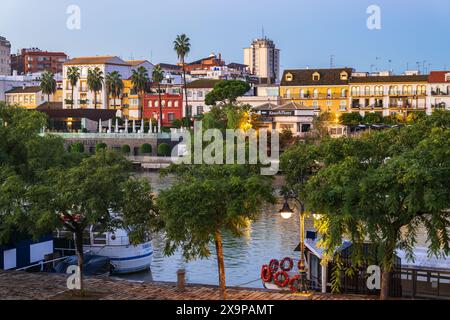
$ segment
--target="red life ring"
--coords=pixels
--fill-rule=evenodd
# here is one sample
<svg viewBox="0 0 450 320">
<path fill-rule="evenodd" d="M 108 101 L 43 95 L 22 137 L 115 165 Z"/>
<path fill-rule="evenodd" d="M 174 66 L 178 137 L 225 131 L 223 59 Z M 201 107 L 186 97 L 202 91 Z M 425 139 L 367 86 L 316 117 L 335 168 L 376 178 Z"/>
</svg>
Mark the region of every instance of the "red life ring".
<svg viewBox="0 0 450 320">
<path fill-rule="evenodd" d="M 271 282 L 272 278 L 273 275 L 269 266 L 267 265 L 263 265 L 261 271 L 261 279 L 265 282 Z"/>
<path fill-rule="evenodd" d="M 287 273 L 287 272 L 281 270 L 276 273 L 274 277 L 274 282 L 278 287 L 282 287 L 283 288 L 287 286 L 289 282 L 289 276 Z"/>
<path fill-rule="evenodd" d="M 280 262 L 280 266 L 281 270 L 288 272 L 292 270 L 294 265 L 294 263 L 292 259 L 288 257 L 286 257 Z M 285 265 L 288 264 L 288 266 Z"/>
<path fill-rule="evenodd" d="M 297 275 L 293 277 L 289 280 L 289 287 L 292 293 L 298 292 L 298 290 L 300 283 L 300 279 L 301 279 L 299 275 Z"/>
<path fill-rule="evenodd" d="M 278 260 L 276 259 L 272 259 L 269 264 L 270 269 L 272 273 L 276 273 L 279 269 L 280 264 Z"/>
</svg>

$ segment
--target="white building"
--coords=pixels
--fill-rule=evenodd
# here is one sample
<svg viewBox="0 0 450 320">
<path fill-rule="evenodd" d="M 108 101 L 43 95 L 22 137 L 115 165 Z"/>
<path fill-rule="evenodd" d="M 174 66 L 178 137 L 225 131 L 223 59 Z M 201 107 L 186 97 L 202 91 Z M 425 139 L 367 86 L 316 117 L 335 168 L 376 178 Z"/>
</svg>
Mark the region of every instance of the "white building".
<svg viewBox="0 0 450 320">
<path fill-rule="evenodd" d="M 431 71 L 429 77 L 427 93 L 427 113 L 431 113 L 434 109 L 443 109 L 450 110 L 450 71 Z"/>
<path fill-rule="evenodd" d="M 6 92 L 14 88 L 24 87 L 39 86 L 40 82 L 41 82 L 40 78 L 41 74 L 33 74 L 29 75 L 19 75 L 21 76 L 16 75 L 0 76 L 0 101 L 6 101 L 5 92 Z"/>
<path fill-rule="evenodd" d="M 88 70 L 98 67 L 103 73 L 104 78 L 109 73 L 116 71 L 120 73 L 123 80 L 130 79 L 133 69 L 143 66 L 146 68 L 150 78 L 153 70 L 153 66 L 150 62 L 143 60 L 127 62 L 115 56 L 98 56 L 96 57 L 83 57 L 75 58 L 66 62 L 63 69 L 63 108 L 71 108 L 72 90 L 71 84 L 67 77 L 67 72 L 70 67 L 77 67 L 80 71 L 80 78 L 76 87 L 74 89 L 74 97 L 73 108 L 94 108 L 94 93 L 90 91 L 87 84 Z M 101 91 L 97 93 L 97 109 L 107 109 L 107 92 L 105 88 L 105 83 L 103 83 L 103 87 Z"/>
<path fill-rule="evenodd" d="M 281 104 L 281 98 L 279 94 L 279 87 L 272 85 L 256 85 L 245 95 L 237 99 L 238 103 L 247 104 L 255 108 L 265 104 L 270 104 L 278 106 Z"/>
<path fill-rule="evenodd" d="M 8 76 L 11 75 L 11 43 L 4 37 L 0 37 L 0 75 L 4 75 Z"/>
<path fill-rule="evenodd" d="M 210 106 L 205 105 L 205 98 L 208 93 L 212 91 L 215 85 L 222 80 L 206 79 L 200 79 L 191 82 L 187 84 L 187 94 L 188 98 L 187 115 L 186 112 L 186 108 L 183 108 L 183 117 L 193 117 L 210 111 Z"/>
<path fill-rule="evenodd" d="M 255 75 L 264 81 L 264 78 L 267 83 L 278 83 L 280 79 L 280 50 L 277 49 L 273 41 L 266 38 L 262 39 L 257 39 L 253 41 L 250 47 L 244 49 L 244 64 L 248 66 L 251 73 Z"/>
</svg>

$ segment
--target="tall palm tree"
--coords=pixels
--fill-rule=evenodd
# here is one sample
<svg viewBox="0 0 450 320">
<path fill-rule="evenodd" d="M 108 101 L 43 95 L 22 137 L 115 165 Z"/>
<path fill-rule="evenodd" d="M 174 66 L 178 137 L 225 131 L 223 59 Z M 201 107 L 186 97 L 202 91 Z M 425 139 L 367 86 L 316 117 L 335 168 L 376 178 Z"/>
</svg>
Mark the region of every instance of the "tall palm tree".
<svg viewBox="0 0 450 320">
<path fill-rule="evenodd" d="M 108 110 L 109 108 L 109 98 L 111 95 L 114 101 L 114 110 L 116 107 L 116 99 L 121 96 L 122 92 L 123 92 L 124 86 L 121 75 L 118 71 L 114 71 L 112 72 L 107 74 L 105 83 L 107 91 L 108 101 Z"/>
<path fill-rule="evenodd" d="M 67 77 L 71 86 L 72 90 L 71 91 L 71 109 L 73 109 L 74 101 L 74 89 L 76 86 L 80 78 L 80 69 L 77 67 L 71 66 L 73 67 L 69 67 L 67 71 Z"/>
<path fill-rule="evenodd" d="M 40 82 L 40 88 L 43 94 L 47 95 L 47 105 L 49 109 L 50 103 L 50 95 L 54 94 L 55 93 L 57 89 L 57 85 L 56 81 L 52 72 L 47 71 L 42 74 L 41 84 Z"/>
<path fill-rule="evenodd" d="M 88 70 L 87 83 L 89 88 L 94 94 L 94 108 L 97 109 L 97 93 L 101 91 L 103 87 L 103 83 L 104 79 L 103 73 L 98 66 L 94 69 L 90 69 Z"/>
<path fill-rule="evenodd" d="M 186 77 L 185 62 L 185 58 L 188 54 L 190 51 L 190 39 L 184 34 L 182 34 L 177 36 L 173 44 L 174 44 L 174 49 L 176 52 L 181 64 L 182 64 L 183 76 L 184 84 L 185 102 L 186 100 L 185 107 L 185 113 L 187 118 L 188 116 L 188 105 L 187 88 Z"/>
<path fill-rule="evenodd" d="M 143 103 L 145 92 L 150 81 L 147 69 L 145 67 L 141 66 L 135 70 L 133 70 L 132 73 L 131 80 L 133 88 L 138 94 L 138 96 L 140 107 L 141 116 L 142 120 L 144 118 L 143 113 Z"/>
<path fill-rule="evenodd" d="M 161 88 L 161 86 L 160 85 L 164 78 L 164 72 L 161 68 L 160 65 L 157 65 L 154 69 L 152 74 L 152 78 L 153 82 L 157 83 L 158 92 L 159 98 L 159 103 L 160 115 L 158 120 L 159 122 L 159 126 L 161 129 L 162 125 L 162 118 L 163 114 L 162 107 Z"/>
</svg>

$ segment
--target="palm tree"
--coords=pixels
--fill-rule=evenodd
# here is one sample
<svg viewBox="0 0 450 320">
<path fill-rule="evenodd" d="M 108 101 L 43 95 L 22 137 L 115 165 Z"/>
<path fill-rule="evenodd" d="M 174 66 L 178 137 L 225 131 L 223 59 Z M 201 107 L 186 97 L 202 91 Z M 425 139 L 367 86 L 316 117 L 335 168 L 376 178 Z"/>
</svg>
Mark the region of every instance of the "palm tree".
<svg viewBox="0 0 450 320">
<path fill-rule="evenodd" d="M 76 86 L 80 77 L 80 69 L 77 67 L 69 67 L 67 71 L 67 77 L 71 86 L 72 90 L 71 91 L 71 109 L 73 109 L 74 101 L 74 89 Z"/>
<path fill-rule="evenodd" d="M 162 109 L 161 88 L 161 86 L 160 85 L 164 78 L 164 73 L 159 64 L 154 69 L 152 74 L 152 78 L 153 82 L 157 83 L 159 99 L 160 116 L 158 120 L 159 120 L 159 126 L 161 129 L 162 125 L 162 118 L 163 114 Z"/>
<path fill-rule="evenodd" d="M 103 86 L 104 77 L 102 72 L 99 67 L 94 68 L 96 69 L 89 69 L 88 72 L 87 83 L 89 88 L 94 94 L 94 108 L 97 109 L 97 93 L 102 90 Z"/>
<path fill-rule="evenodd" d="M 49 109 L 50 103 L 50 95 L 54 94 L 56 92 L 57 88 L 57 84 L 55 79 L 54 78 L 54 74 L 48 71 L 47 71 L 42 74 L 41 85 L 40 83 L 40 88 L 43 94 L 47 95 L 47 105 Z"/>
<path fill-rule="evenodd" d="M 114 101 L 114 110 L 116 107 L 116 99 L 121 96 L 122 92 L 123 92 L 124 86 L 121 75 L 118 71 L 114 71 L 112 72 L 107 74 L 106 77 L 106 81 L 105 83 L 107 91 L 108 101 L 108 110 L 109 108 L 109 96 L 113 96 L 112 97 Z"/>
<path fill-rule="evenodd" d="M 190 39 L 184 34 L 182 34 L 177 36 L 174 42 L 174 49 L 176 52 L 181 64 L 182 64 L 183 73 L 184 87 L 185 99 L 186 103 L 185 106 L 185 112 L 187 118 L 188 116 L 188 109 L 187 88 L 186 77 L 185 62 L 185 58 L 188 54 L 190 51 Z"/>
<path fill-rule="evenodd" d="M 140 105 L 141 118 L 143 119 L 143 101 L 145 92 L 147 88 L 147 86 L 150 81 L 147 69 L 145 67 L 141 66 L 135 70 L 133 70 L 132 73 L 131 80 L 133 88 L 138 94 L 138 97 Z"/>
</svg>

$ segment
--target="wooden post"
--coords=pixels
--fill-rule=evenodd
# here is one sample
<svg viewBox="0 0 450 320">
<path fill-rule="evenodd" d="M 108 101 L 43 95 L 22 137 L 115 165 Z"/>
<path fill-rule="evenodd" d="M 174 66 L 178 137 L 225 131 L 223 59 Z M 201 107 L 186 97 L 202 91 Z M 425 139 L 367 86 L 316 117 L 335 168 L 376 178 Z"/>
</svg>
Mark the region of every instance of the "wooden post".
<svg viewBox="0 0 450 320">
<path fill-rule="evenodd" d="M 322 264 L 321 267 L 322 270 L 321 271 L 322 292 L 323 293 L 327 293 L 327 284 L 328 280 L 327 277 L 328 275 L 327 264 Z"/>
<path fill-rule="evenodd" d="M 181 292 L 185 291 L 185 283 L 186 285 L 185 278 L 185 269 L 179 269 L 177 272 L 177 290 Z"/>
</svg>

